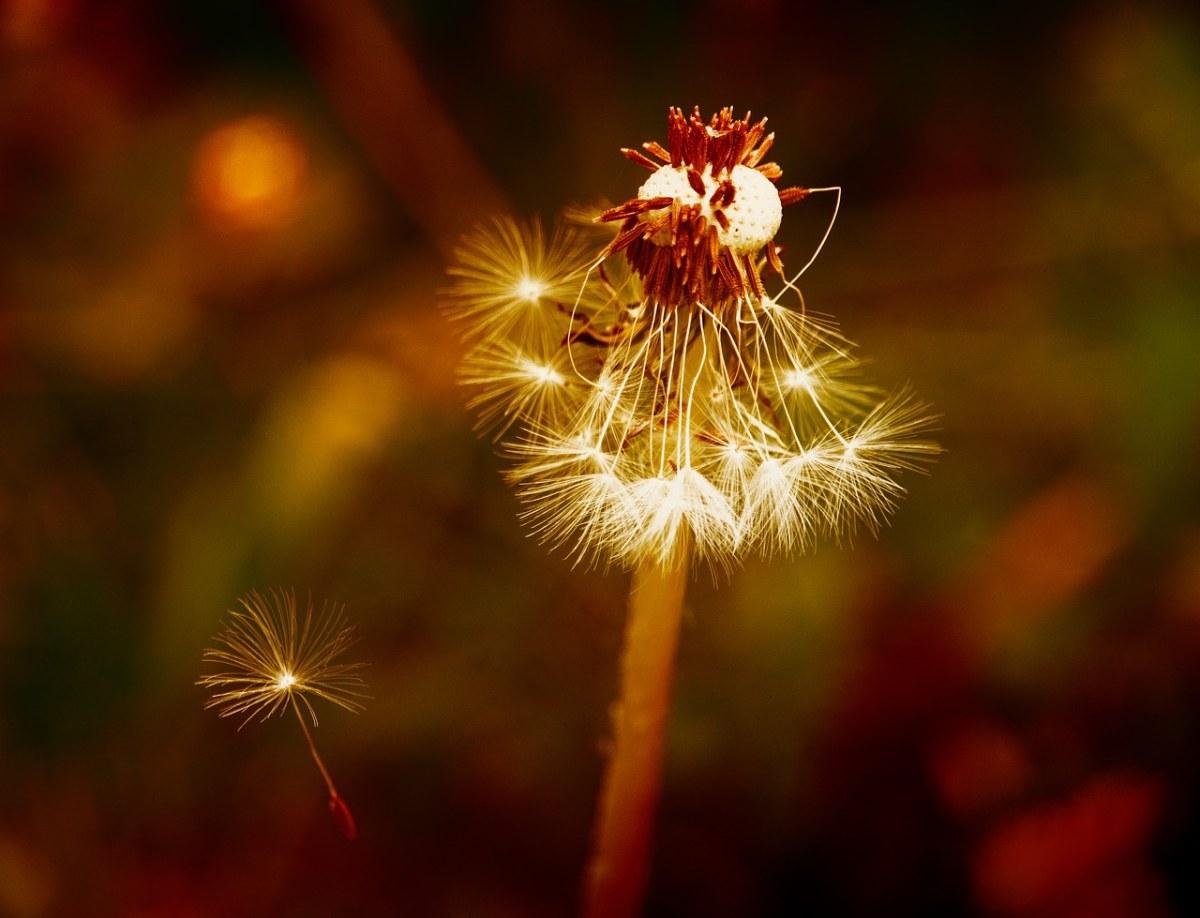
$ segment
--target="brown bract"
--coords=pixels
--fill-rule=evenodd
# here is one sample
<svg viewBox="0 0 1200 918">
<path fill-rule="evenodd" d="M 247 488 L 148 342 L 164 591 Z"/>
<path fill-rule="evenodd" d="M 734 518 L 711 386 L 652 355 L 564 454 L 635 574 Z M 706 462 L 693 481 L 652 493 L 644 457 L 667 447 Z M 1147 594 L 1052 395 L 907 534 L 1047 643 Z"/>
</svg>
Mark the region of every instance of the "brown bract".
<svg viewBox="0 0 1200 918">
<path fill-rule="evenodd" d="M 623 251 L 634 270 L 642 277 L 647 299 L 678 307 L 700 302 L 712 306 L 750 296 L 757 300 L 764 295 L 759 263 L 763 256 L 776 273 L 783 273 L 778 250 L 772 241 L 753 252 L 737 252 L 721 242 L 721 231 L 730 229 L 726 211 L 737 198 L 738 188 L 730 176 L 737 165 L 755 169 L 774 184 L 783 173 L 777 163 L 761 161 L 774 142 L 774 134 L 765 133 L 766 117 L 751 126 L 749 114 L 737 120 L 728 106 L 704 123 L 697 106 L 688 117 L 677 107 L 670 108 L 668 118 L 668 141 L 666 149 L 653 140 L 642 144 L 642 151 L 623 147 L 622 152 L 628 158 L 656 171 L 668 166 L 685 172 L 689 186 L 708 203 L 685 203 L 675 196 L 635 197 L 600 214 L 598 222 L 623 221 L 618 234 L 602 253 L 602 259 Z M 780 204 L 787 205 L 803 199 L 811 189 L 792 186 L 779 192 Z"/>
</svg>

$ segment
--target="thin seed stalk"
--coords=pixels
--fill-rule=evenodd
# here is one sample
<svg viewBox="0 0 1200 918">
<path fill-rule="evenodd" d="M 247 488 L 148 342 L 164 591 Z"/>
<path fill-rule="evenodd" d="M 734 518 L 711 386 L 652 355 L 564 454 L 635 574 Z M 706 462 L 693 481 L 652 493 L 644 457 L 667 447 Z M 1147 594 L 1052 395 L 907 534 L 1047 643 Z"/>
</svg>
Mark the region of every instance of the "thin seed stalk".
<svg viewBox="0 0 1200 918">
<path fill-rule="evenodd" d="M 337 792 L 330 775 L 318 753 L 312 736 L 297 703 L 295 695 L 291 695 L 290 699 L 292 707 L 298 719 L 312 756 L 327 786 L 331 797 L 337 797 Z"/>
<path fill-rule="evenodd" d="M 290 698 L 292 707 L 296 714 L 313 758 L 326 784 L 329 794 L 329 807 L 331 814 L 347 839 L 353 840 L 357 834 L 356 824 L 350 808 L 339 795 L 328 771 L 317 751 L 314 740 L 301 712 L 294 694 Z"/>
<path fill-rule="evenodd" d="M 665 734 L 687 575 L 685 561 L 665 571 L 658 560 L 647 560 L 635 573 L 632 584 L 621 666 L 619 700 L 613 712 L 614 741 L 611 755 L 606 764 L 596 813 L 592 856 L 585 875 L 583 912 L 586 918 L 626 918 L 637 915 L 648 880 L 653 823 L 661 786 Z"/>
</svg>

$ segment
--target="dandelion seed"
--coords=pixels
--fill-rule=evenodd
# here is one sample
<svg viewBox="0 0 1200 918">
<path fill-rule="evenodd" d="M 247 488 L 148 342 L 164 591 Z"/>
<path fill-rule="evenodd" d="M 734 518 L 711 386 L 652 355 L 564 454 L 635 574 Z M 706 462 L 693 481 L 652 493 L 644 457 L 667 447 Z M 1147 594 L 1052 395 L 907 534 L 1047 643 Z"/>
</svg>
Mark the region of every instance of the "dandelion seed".
<svg viewBox="0 0 1200 918">
<path fill-rule="evenodd" d="M 473 349 L 463 362 L 460 373 L 460 380 L 474 391 L 468 405 L 479 413 L 481 428 L 498 427 L 498 436 L 503 435 L 514 422 L 537 423 L 560 418 L 563 412 L 570 409 L 573 390 L 581 385 L 572 372 L 564 352 L 556 347 L 547 354 L 539 354 L 510 341 L 488 341 Z"/>
<path fill-rule="evenodd" d="M 360 675 L 363 664 L 333 662 L 354 643 L 353 632 L 337 609 L 324 608 L 316 615 L 310 601 L 301 619 L 293 591 L 272 592 L 268 599 L 254 590 L 240 601 L 241 609 L 232 612 L 224 630 L 213 639 L 218 646 L 205 651 L 202 658 L 223 668 L 200 678 L 196 684 L 215 690 L 204 707 L 217 709 L 220 717 L 243 717 L 239 730 L 253 719 L 265 720 L 290 707 L 297 717 L 310 750 L 329 791 L 329 809 L 347 838 L 354 838 L 357 832 L 351 811 L 339 795 L 317 751 L 301 706 L 316 728 L 318 720 L 311 698 L 322 699 L 352 712 L 362 711 L 365 685 Z"/>
<path fill-rule="evenodd" d="M 456 252 L 456 263 L 449 271 L 456 278 L 451 315 L 462 319 L 472 335 L 490 341 L 510 340 L 526 347 L 558 343 L 552 339 L 562 318 L 555 304 L 573 301 L 582 283 L 591 253 L 579 232 L 563 226 L 548 241 L 538 221 L 522 227 L 510 219 L 496 218 L 464 239 Z"/>
</svg>

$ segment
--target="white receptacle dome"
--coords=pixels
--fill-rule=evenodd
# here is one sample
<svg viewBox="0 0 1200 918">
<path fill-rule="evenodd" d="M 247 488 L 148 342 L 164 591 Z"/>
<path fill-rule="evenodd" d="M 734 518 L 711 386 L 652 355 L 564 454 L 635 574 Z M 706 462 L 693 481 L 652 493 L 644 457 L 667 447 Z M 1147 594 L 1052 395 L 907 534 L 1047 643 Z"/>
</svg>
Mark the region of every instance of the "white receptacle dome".
<svg viewBox="0 0 1200 918">
<path fill-rule="evenodd" d="M 722 209 L 729 226 L 723 229 L 714 216 L 710 198 L 721 182 L 714 180 L 708 168 L 701 175 L 705 191 L 703 197 L 695 191 L 688 179 L 686 168 L 664 165 L 655 171 L 639 189 L 638 197 L 644 199 L 667 197 L 678 199 L 683 206 L 700 205 L 703 217 L 717 225 L 719 242 L 737 255 L 755 254 L 773 239 L 781 224 L 782 206 L 776 186 L 760 172 L 744 165 L 737 165 L 727 174 L 735 189 L 733 201 Z M 669 241 L 669 233 L 663 231 L 652 237 L 652 242 L 666 245 Z M 651 210 L 639 216 L 644 221 L 654 220 L 661 214 L 661 210 Z"/>
</svg>

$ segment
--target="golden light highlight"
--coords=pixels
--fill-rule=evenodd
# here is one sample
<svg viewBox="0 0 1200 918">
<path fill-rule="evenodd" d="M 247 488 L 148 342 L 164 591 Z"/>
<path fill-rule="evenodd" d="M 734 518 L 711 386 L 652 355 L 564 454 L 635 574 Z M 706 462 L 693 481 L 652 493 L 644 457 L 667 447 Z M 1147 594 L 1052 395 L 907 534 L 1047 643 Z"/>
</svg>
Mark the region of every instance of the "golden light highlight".
<svg viewBox="0 0 1200 918">
<path fill-rule="evenodd" d="M 193 160 L 192 181 L 193 200 L 205 221 L 221 231 L 263 231 L 283 228 L 296 217 L 309 183 L 309 164 L 307 151 L 292 130 L 280 120 L 262 115 L 251 115 L 225 124 L 205 137 L 198 147 Z"/>
</svg>

